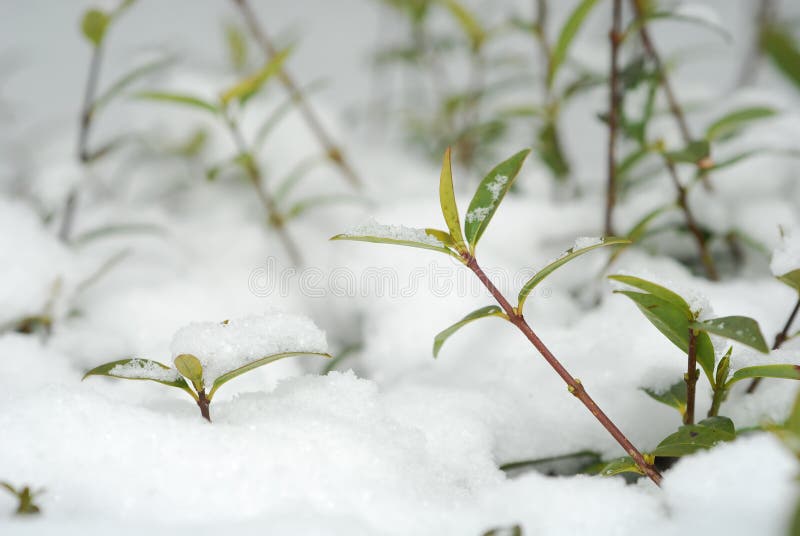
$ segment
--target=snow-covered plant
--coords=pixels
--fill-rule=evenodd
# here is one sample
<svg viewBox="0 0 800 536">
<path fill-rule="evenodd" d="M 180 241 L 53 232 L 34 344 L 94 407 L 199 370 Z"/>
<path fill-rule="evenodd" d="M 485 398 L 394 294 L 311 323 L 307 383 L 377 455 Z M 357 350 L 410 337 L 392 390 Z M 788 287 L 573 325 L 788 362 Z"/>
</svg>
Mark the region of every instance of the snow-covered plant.
<svg viewBox="0 0 800 536">
<path fill-rule="evenodd" d="M 39 514 L 40 510 L 39 506 L 35 504 L 35 498 L 43 493 L 43 490 L 34 491 L 28 486 L 17 488 L 7 482 L 0 481 L 0 488 L 5 489 L 16 497 L 18 504 L 14 514 L 19 515 L 30 515 Z"/>
<path fill-rule="evenodd" d="M 497 209 L 519 172 L 530 150 L 520 151 L 496 166 L 482 180 L 470 203 L 462 229 L 453 189 L 450 148 L 444 154 L 439 187 L 441 210 L 448 230 L 381 225 L 374 223 L 334 236 L 332 240 L 351 240 L 400 245 L 436 251 L 457 259 L 473 272 L 499 305 L 489 305 L 473 312 L 437 336 L 434 345 L 434 355 L 445 339 L 466 323 L 482 318 L 493 316 L 508 321 L 520 330 L 566 384 L 569 392 L 582 402 L 585 406 L 633 459 L 642 472 L 658 485 L 662 476 L 642 455 L 589 395 L 581 381 L 570 374 L 536 334 L 524 317 L 523 310 L 526 300 L 537 285 L 557 268 L 587 252 L 600 247 L 627 243 L 626 240 L 612 237 L 579 239 L 571 249 L 531 277 L 521 288 L 516 306 L 512 305 L 479 266 L 476 256 L 476 247 Z"/>
<path fill-rule="evenodd" d="M 717 362 L 711 335 L 735 341 L 763 353 L 769 350 L 757 322 L 751 318 L 742 316 L 730 316 L 704 319 L 702 308 L 691 304 L 680 295 L 658 284 L 630 275 L 613 275 L 609 278 L 637 290 L 618 289 L 614 291 L 630 298 L 654 326 L 687 356 L 687 370 L 682 381 L 661 392 L 650 389 L 643 389 L 652 398 L 679 411 L 684 423 L 677 432 L 664 439 L 648 457 L 679 457 L 736 437 L 735 425 L 729 418 L 718 415 L 720 408 L 733 385 L 740 381 L 755 378 L 776 378 L 800 380 L 800 366 L 792 364 L 771 364 L 747 366 L 731 371 L 731 355 L 733 348 L 729 347 L 725 355 Z M 695 423 L 696 384 L 700 376 L 698 364 L 710 384 L 713 394 L 711 405 L 706 419 Z M 622 458 L 606 466 L 602 474 L 616 474 L 622 472 L 640 472 L 629 458 Z"/>
<path fill-rule="evenodd" d="M 150 359 L 132 358 L 119 360 L 104 364 L 89 371 L 84 375 L 84 379 L 90 376 L 106 376 L 123 379 L 152 381 L 183 390 L 195 400 L 203 417 L 210 421 L 209 406 L 219 387 L 231 380 L 258 367 L 289 357 L 305 355 L 328 357 L 325 334 L 315 326 L 311 320 L 301 315 L 281 313 L 271 313 L 258 316 L 251 316 L 219 323 L 211 322 L 192 323 L 176 332 L 172 342 L 173 367 Z"/>
</svg>

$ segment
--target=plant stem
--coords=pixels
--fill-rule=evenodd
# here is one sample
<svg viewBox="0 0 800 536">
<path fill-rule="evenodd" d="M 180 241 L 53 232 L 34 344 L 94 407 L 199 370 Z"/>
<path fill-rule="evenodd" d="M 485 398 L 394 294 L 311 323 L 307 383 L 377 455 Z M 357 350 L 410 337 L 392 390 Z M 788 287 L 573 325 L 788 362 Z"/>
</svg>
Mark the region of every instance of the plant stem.
<svg viewBox="0 0 800 536">
<path fill-rule="evenodd" d="M 88 147 L 89 136 L 93 120 L 94 99 L 98 86 L 103 46 L 101 41 L 92 47 L 92 51 L 80 115 L 77 154 L 79 160 L 84 166 L 92 160 L 92 155 Z M 75 217 L 78 193 L 74 186 L 69 193 L 65 201 L 58 237 L 64 242 L 68 242 L 70 237 Z"/>
<path fill-rule="evenodd" d="M 696 385 L 698 378 L 697 370 L 696 347 L 697 340 L 695 331 L 690 328 L 689 331 L 688 356 L 687 372 L 685 378 L 687 389 L 686 410 L 684 416 L 684 424 L 690 425 L 694 424 L 696 389 Z"/>
<path fill-rule="evenodd" d="M 202 417 L 206 419 L 209 422 L 211 422 L 209 407 L 210 407 L 210 400 L 206 396 L 205 390 L 200 390 L 198 393 L 197 405 L 199 406 Z"/>
<path fill-rule="evenodd" d="M 720 386 L 720 388 L 715 390 L 714 391 L 712 400 L 712 404 L 707 415 L 708 417 L 712 417 L 717 416 L 722 402 L 726 399 L 728 390 L 723 387 L 725 386 Z"/>
<path fill-rule="evenodd" d="M 302 91 L 285 69 L 281 68 L 278 73 L 279 78 L 290 95 L 294 98 L 298 108 L 310 129 L 324 149 L 328 157 L 339 169 L 344 177 L 353 187 L 357 188 L 361 187 L 361 181 L 339 147 L 334 143 L 332 138 L 324 128 L 316 113 Z M 259 23 L 255 13 L 247 0 L 233 0 L 240 11 L 250 32 L 269 59 L 274 58 L 278 52 L 271 40 L 266 33 L 264 29 Z"/>
<path fill-rule="evenodd" d="M 570 393 L 580 400 L 584 405 L 631 457 L 637 465 L 656 485 L 660 485 L 662 476 L 654 467 L 646 462 L 643 456 L 601 409 L 589 395 L 580 381 L 572 376 L 533 331 L 524 318 L 522 314 L 513 307 L 482 270 L 473 256 L 463 252 L 462 256 L 467 267 L 471 269 L 505 312 L 509 321 L 517 327 L 528 339 L 536 349 L 567 385 Z"/>
<path fill-rule="evenodd" d="M 677 194 L 676 202 L 684 214 L 687 227 L 695 239 L 698 248 L 701 261 L 703 264 L 708 278 L 713 281 L 717 281 L 719 277 L 713 258 L 710 254 L 705 236 L 699 227 L 689 205 L 687 188 L 680 182 L 675 165 L 668 157 L 664 156 L 664 162 L 675 187 Z"/>
<path fill-rule="evenodd" d="M 782 330 L 776 335 L 772 349 L 773 350 L 778 350 L 789 337 L 789 331 L 800 310 L 800 296 L 798 296 L 798 300 L 790 314 Z M 763 378 L 754 378 L 746 390 L 747 393 L 753 393 L 760 383 Z"/>
<path fill-rule="evenodd" d="M 622 0 L 614 0 L 612 11 L 612 27 L 609 35 L 611 54 L 609 82 L 608 153 L 607 157 L 608 171 L 606 191 L 606 205 L 604 229 L 607 236 L 613 236 L 613 213 L 616 202 L 616 147 L 618 110 L 622 99 L 618 77 L 618 66 L 619 46 L 621 42 Z"/>
<path fill-rule="evenodd" d="M 302 258 L 298 248 L 286 229 L 285 222 L 278 210 L 272 197 L 264 185 L 263 175 L 259 166 L 242 135 L 237 122 L 225 113 L 225 120 L 238 151 L 245 160 L 245 168 L 248 176 L 267 214 L 269 224 L 275 228 L 277 234 L 288 254 L 292 263 L 296 265 L 302 264 Z"/>
<path fill-rule="evenodd" d="M 640 24 L 639 29 L 640 39 L 644 48 L 654 65 L 658 74 L 660 84 L 664 91 L 670 110 L 678 125 L 683 141 L 687 146 L 693 139 L 684 112 L 676 97 L 662 60 L 651 38 L 645 19 L 645 10 L 643 4 L 644 0 L 630 0 Z M 706 170 L 712 164 L 705 158 L 696 164 L 700 173 L 701 179 L 706 189 L 711 190 L 711 185 Z"/>
</svg>

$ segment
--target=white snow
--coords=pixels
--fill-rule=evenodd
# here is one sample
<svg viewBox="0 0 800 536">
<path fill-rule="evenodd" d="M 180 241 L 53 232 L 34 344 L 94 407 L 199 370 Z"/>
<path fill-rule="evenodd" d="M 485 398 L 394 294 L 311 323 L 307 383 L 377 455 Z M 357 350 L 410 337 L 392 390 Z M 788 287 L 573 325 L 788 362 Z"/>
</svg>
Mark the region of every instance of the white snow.
<svg viewBox="0 0 800 536">
<path fill-rule="evenodd" d="M 211 385 L 218 376 L 241 367 L 254 360 L 271 355 L 289 352 L 309 352 L 326 353 L 328 348 L 325 333 L 304 315 L 279 312 L 273 312 L 260 315 L 253 315 L 221 322 L 198 322 L 192 323 L 178 330 L 172 339 L 171 350 L 173 358 L 183 354 L 191 354 L 198 358 L 203 366 L 205 385 Z"/>
<path fill-rule="evenodd" d="M 771 261 L 770 266 L 772 273 L 776 276 L 782 276 L 794 270 L 800 269 L 800 232 L 790 230 L 785 233 L 778 247 L 774 250 Z"/>
<path fill-rule="evenodd" d="M 486 187 L 492 196 L 493 201 L 497 201 L 506 184 L 508 183 L 509 177 L 501 174 L 497 174 L 491 181 L 486 184 Z"/>
<path fill-rule="evenodd" d="M 468 212 L 467 213 L 465 218 L 467 222 L 481 221 L 486 218 L 489 213 L 491 209 L 490 207 L 478 207 Z"/>
<path fill-rule="evenodd" d="M 571 249 L 575 251 L 593 246 L 598 245 L 603 243 L 603 237 L 580 237 L 575 240 Z"/>
<path fill-rule="evenodd" d="M 387 225 L 378 223 L 375 219 L 370 219 L 365 222 L 352 228 L 344 234 L 347 236 L 359 237 L 357 236 L 370 236 L 405 241 L 418 242 L 434 246 L 442 247 L 443 243 L 434 237 L 426 233 L 424 229 L 414 228 L 407 227 L 403 225 Z"/>
</svg>

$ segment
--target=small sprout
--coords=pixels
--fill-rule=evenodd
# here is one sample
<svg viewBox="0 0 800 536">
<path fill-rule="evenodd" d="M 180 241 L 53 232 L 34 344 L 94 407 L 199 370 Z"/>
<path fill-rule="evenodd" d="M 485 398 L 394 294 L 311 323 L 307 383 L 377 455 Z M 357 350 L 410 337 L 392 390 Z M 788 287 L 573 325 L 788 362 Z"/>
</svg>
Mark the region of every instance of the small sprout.
<svg viewBox="0 0 800 536">
<path fill-rule="evenodd" d="M 36 497 L 45 491 L 41 489 L 34 492 L 29 486 L 25 486 L 18 489 L 6 482 L 0 481 L 0 486 L 8 491 L 16 497 L 18 501 L 18 505 L 15 514 L 18 515 L 36 515 L 41 513 L 40 507 L 34 503 Z"/>
<path fill-rule="evenodd" d="M 259 316 L 254 316 L 217 323 L 211 322 L 191 324 L 178 331 L 173 340 L 174 368 L 156 361 L 136 358 L 120 360 L 104 364 L 89 371 L 84 375 L 84 379 L 90 376 L 105 376 L 123 379 L 152 381 L 181 389 L 194 399 L 200 409 L 202 417 L 210 421 L 209 405 L 220 386 L 251 370 L 284 358 L 305 355 L 314 355 L 329 358 L 325 336 L 308 318 L 297 315 L 275 313 Z"/>
</svg>

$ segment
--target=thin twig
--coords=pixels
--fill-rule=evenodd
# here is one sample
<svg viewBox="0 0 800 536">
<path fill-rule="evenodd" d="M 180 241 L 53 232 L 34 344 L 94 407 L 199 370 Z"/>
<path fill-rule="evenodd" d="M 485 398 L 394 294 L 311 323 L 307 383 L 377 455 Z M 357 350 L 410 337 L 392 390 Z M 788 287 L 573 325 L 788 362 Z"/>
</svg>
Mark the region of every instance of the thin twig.
<svg viewBox="0 0 800 536">
<path fill-rule="evenodd" d="M 343 153 L 341 148 L 334 143 L 332 138 L 327 132 L 299 86 L 293 80 L 285 69 L 281 68 L 278 73 L 279 78 L 288 92 L 294 99 L 301 113 L 309 127 L 324 149 L 328 157 L 340 170 L 347 181 L 353 186 L 357 188 L 361 187 L 361 181 Z M 250 32 L 263 50 L 266 56 L 271 59 L 279 53 L 263 28 L 259 23 L 255 13 L 247 0 L 232 0 L 238 7 Z"/>
<path fill-rule="evenodd" d="M 238 151 L 245 160 L 245 168 L 249 178 L 256 191 L 258 197 L 266 211 L 269 223 L 276 231 L 293 264 L 298 265 L 302 264 L 302 258 L 298 248 L 286 229 L 285 221 L 277 209 L 274 200 L 265 186 L 261 170 L 239 129 L 237 121 L 225 114 L 225 120 Z"/>
<path fill-rule="evenodd" d="M 589 411 L 623 448 L 636 464 L 655 484 L 660 485 L 662 477 L 658 470 L 646 461 L 643 456 L 602 410 L 589 395 L 580 381 L 572 376 L 533 331 L 520 312 L 513 307 L 482 270 L 473 256 L 464 252 L 463 257 L 466 264 L 476 275 L 506 313 L 508 320 L 520 330 L 567 385 L 570 393 L 580 400 Z"/>
<path fill-rule="evenodd" d="M 684 214 L 687 227 L 695 239 L 699 252 L 700 257 L 705 269 L 707 277 L 711 280 L 718 281 L 719 277 L 713 258 L 710 254 L 705 236 L 698 225 L 688 202 L 688 195 L 687 188 L 680 182 L 675 165 L 669 158 L 665 156 L 664 162 L 677 192 L 677 203 Z"/>
<path fill-rule="evenodd" d="M 605 232 L 606 237 L 614 235 L 613 228 L 613 213 L 616 202 L 616 193 L 617 189 L 616 180 L 616 144 L 618 121 L 618 113 L 622 98 L 618 76 L 618 64 L 619 46 L 621 42 L 622 10 L 622 0 L 613 0 L 612 27 L 609 36 L 611 54 L 609 80 L 608 153 L 607 158 L 608 171 L 606 191 Z"/>
<path fill-rule="evenodd" d="M 779 349 L 785 341 L 789 339 L 789 332 L 793 323 L 798 315 L 800 308 L 800 295 L 782 330 L 776 335 L 772 349 L 773 350 Z M 754 378 L 748 387 L 746 391 L 749 395 L 754 392 L 763 378 Z"/>
<path fill-rule="evenodd" d="M 686 387 L 686 409 L 683 422 L 688 425 L 694 424 L 696 389 L 696 384 L 698 379 L 697 368 L 697 334 L 693 329 L 689 328 L 688 357 L 687 372 L 685 377 Z"/>
</svg>

